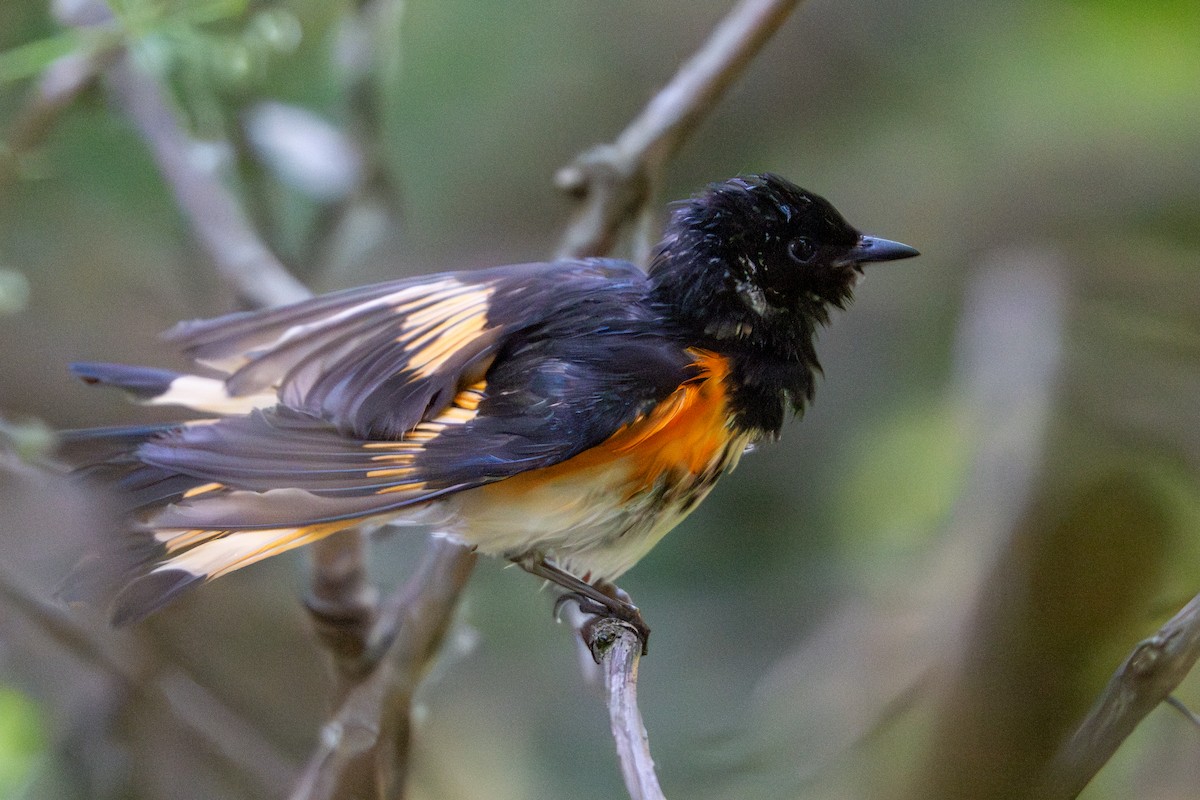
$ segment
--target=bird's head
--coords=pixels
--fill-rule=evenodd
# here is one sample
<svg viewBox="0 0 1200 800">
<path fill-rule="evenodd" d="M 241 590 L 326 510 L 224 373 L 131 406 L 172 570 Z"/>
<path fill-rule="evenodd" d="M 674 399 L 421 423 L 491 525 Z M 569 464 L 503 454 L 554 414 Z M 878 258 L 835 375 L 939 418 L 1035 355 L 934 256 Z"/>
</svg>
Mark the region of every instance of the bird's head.
<svg viewBox="0 0 1200 800">
<path fill-rule="evenodd" d="M 860 233 L 825 199 L 773 174 L 739 176 L 711 186 L 696 196 L 677 205 L 650 269 L 656 297 L 676 322 L 707 339 L 728 343 L 741 341 L 784 350 L 780 355 L 793 358 L 798 336 L 810 342 L 815 325 L 827 323 L 830 307 L 845 307 L 866 263 L 900 259 L 919 255 L 915 248 Z"/>
</svg>

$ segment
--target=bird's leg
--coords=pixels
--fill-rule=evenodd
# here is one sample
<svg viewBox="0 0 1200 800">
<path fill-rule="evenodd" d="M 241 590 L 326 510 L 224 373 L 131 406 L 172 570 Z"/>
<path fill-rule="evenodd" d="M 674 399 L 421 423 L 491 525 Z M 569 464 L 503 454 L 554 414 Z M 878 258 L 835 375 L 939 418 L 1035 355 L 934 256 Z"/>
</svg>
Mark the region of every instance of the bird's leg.
<svg viewBox="0 0 1200 800">
<path fill-rule="evenodd" d="M 590 583 L 564 570 L 540 554 L 527 554 L 511 560 L 529 573 L 554 583 L 568 591 L 555 602 L 555 615 L 565 602 L 575 602 L 582 613 L 592 617 L 583 627 L 584 641 L 590 640 L 590 632 L 599 620 L 607 617 L 626 622 L 634 628 L 642 643 L 643 656 L 648 652 L 648 639 L 650 630 L 639 609 L 632 603 L 628 594 L 610 582 L 601 580 Z"/>
</svg>

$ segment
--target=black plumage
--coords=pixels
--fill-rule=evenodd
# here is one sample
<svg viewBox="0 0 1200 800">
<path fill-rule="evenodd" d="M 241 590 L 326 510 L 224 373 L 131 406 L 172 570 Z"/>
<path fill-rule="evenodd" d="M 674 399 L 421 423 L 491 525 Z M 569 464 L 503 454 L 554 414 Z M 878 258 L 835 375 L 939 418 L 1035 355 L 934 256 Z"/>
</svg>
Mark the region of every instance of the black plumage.
<svg viewBox="0 0 1200 800">
<path fill-rule="evenodd" d="M 752 440 L 778 435 L 789 409 L 798 413 L 812 396 L 818 364 L 813 342 L 817 327 L 848 302 L 863 263 L 916 255 L 910 247 L 859 234 L 828 202 L 773 175 L 726 180 L 676 207 L 647 273 L 622 260 L 586 259 L 439 274 L 339 292 L 289 306 L 179 325 L 166 338 L 221 377 L 205 378 L 116 365 L 76 365 L 84 380 L 124 388 L 142 401 L 189 404 L 224 416 L 159 428 L 86 431 L 69 434 L 72 460 L 128 494 L 140 536 L 152 543 L 144 578 L 122 594 L 119 617 L 135 620 L 189 586 L 362 520 L 428 521 L 417 513 L 440 508 L 446 532 L 500 556 L 546 555 L 594 577 L 617 577 L 695 505 Z M 511 484 L 512 520 L 486 487 Z"/>
</svg>

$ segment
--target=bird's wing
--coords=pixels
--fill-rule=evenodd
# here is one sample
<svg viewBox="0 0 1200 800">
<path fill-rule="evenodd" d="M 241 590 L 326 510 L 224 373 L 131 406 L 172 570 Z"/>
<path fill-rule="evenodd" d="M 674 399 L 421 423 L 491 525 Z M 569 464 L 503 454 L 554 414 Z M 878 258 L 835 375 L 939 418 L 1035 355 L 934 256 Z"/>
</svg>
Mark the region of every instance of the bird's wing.
<svg viewBox="0 0 1200 800">
<path fill-rule="evenodd" d="M 181 323 L 164 336 L 196 362 L 224 374 L 216 379 L 140 367 L 87 363 L 72 366 L 85 381 L 122 388 L 140 402 L 159 405 L 181 405 L 210 413 L 237 414 L 278 403 L 333 423 L 342 434 L 367 438 L 396 438 L 450 403 L 457 390 L 480 379 L 505 341 L 518 331 L 568 310 L 572 302 L 586 307 L 597 297 L 622 297 L 630 306 L 639 301 L 646 276 L 627 262 L 594 259 L 520 265 L 470 272 L 445 273 L 342 291 L 274 309 L 230 314 L 219 318 Z"/>
<path fill-rule="evenodd" d="M 647 414 L 695 373 L 690 354 L 655 333 L 653 311 L 645 306 L 642 273 L 619 262 L 576 262 L 485 271 L 471 277 L 449 276 L 342 294 L 341 299 L 318 298 L 293 307 L 184 326 L 173 335 L 194 358 L 226 369 L 232 390 L 255 394 L 274 386 L 283 402 L 271 408 L 149 432 L 141 443 L 125 429 L 122 440 L 135 446 L 92 468 L 111 474 L 144 521 L 140 562 L 155 567 L 121 593 L 117 616 L 126 621 L 144 616 L 190 585 L 324 536 L 364 518 L 389 514 L 450 493 L 565 461 Z M 104 432 L 94 432 L 94 443 L 104 443 Z M 74 439 L 87 445 L 88 431 Z"/>
</svg>

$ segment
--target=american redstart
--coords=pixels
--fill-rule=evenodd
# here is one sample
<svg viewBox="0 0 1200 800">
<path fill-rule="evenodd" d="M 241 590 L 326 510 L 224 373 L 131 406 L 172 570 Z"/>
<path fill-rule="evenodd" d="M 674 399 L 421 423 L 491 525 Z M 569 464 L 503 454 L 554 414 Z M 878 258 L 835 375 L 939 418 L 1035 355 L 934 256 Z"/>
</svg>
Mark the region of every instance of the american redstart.
<svg viewBox="0 0 1200 800">
<path fill-rule="evenodd" d="M 789 411 L 798 413 L 812 397 L 817 366 L 815 330 L 848 303 L 863 264 L 917 256 L 907 245 L 859 233 L 828 201 L 772 174 L 733 177 L 676 206 L 647 271 L 621 260 L 577 259 L 438 274 L 342 291 L 281 307 L 180 324 L 164 336 L 217 378 L 94 362 L 72 366 L 84 381 L 122 388 L 143 404 L 187 406 L 207 416 L 175 424 L 66 432 L 63 450 L 83 471 L 111 483 L 127 502 L 133 538 L 122 546 L 113 621 L 127 624 L 154 612 L 186 588 L 359 524 L 420 524 L 563 585 L 593 613 L 609 612 L 643 625 L 636 609 L 611 584 L 696 507 L 751 443 L 777 437 Z"/>
</svg>

